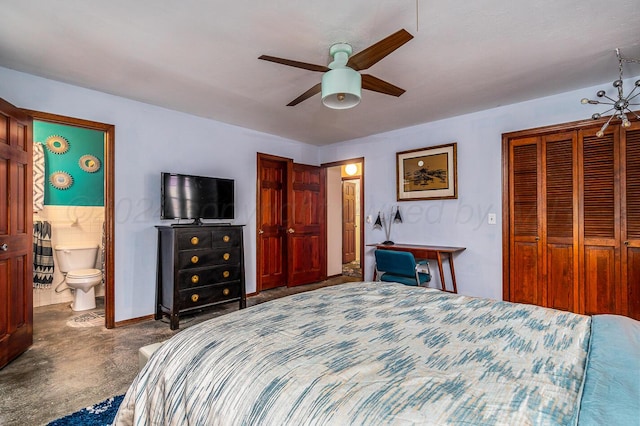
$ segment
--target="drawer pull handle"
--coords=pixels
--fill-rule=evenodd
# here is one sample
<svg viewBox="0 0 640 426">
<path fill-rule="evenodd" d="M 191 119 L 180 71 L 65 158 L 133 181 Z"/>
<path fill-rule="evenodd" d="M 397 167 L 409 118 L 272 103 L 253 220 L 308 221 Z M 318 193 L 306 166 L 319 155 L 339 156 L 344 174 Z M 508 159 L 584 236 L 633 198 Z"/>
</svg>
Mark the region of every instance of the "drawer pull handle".
<svg viewBox="0 0 640 426">
<path fill-rule="evenodd" d="M 198 263 L 199 259 L 199 257 L 195 255 L 191 257 L 191 262 L 194 264 Z"/>
<path fill-rule="evenodd" d="M 224 288 L 222 294 L 223 292 L 224 297 L 225 296 L 229 295 L 230 291 L 228 288 Z"/>
<path fill-rule="evenodd" d="M 194 294 L 191 296 L 191 300 L 194 302 L 197 302 L 199 298 L 199 295 L 198 294 Z"/>
<path fill-rule="evenodd" d="M 197 245 L 199 242 L 199 238 L 195 236 L 193 237 L 192 237 L 190 241 L 192 245 Z"/>
<path fill-rule="evenodd" d="M 227 235 L 226 234 L 223 238 L 223 241 L 226 243 L 230 241 L 230 237 Z"/>
<path fill-rule="evenodd" d="M 230 272 L 228 271 L 224 271 L 223 273 L 223 277 L 226 278 L 228 278 L 230 276 Z"/>
<path fill-rule="evenodd" d="M 191 282 L 195 284 L 199 282 L 199 276 L 197 275 L 193 275 L 191 278 Z"/>
<path fill-rule="evenodd" d="M 223 256 L 223 258 L 225 261 L 229 260 L 230 256 L 230 254 L 228 253 L 224 253 Z"/>
</svg>

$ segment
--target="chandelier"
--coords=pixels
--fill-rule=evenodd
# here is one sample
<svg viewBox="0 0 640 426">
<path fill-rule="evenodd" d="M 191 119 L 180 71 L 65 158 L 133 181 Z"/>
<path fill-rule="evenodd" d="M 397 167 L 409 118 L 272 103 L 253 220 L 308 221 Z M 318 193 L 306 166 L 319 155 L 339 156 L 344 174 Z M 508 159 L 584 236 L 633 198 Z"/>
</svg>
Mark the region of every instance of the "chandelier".
<svg viewBox="0 0 640 426">
<path fill-rule="evenodd" d="M 640 59 L 624 58 L 620 53 L 619 49 L 615 49 L 619 64 L 619 78 L 612 83 L 613 87 L 617 89 L 617 99 L 607 96 L 605 90 L 600 90 L 595 95 L 603 100 L 591 100 L 585 97 L 581 101 L 582 104 L 591 104 L 595 105 L 602 104 L 611 106 L 611 108 L 601 113 L 596 113 L 591 116 L 595 120 L 600 119 L 602 116 L 612 112 L 612 114 L 602 127 L 596 134 L 597 137 L 602 137 L 607 127 L 614 118 L 620 119 L 623 127 L 628 128 L 631 124 L 627 115 L 632 115 L 639 119 L 639 115 L 630 109 L 631 106 L 638 106 L 640 103 L 632 103 L 633 99 L 640 95 L 640 91 L 634 94 L 635 90 L 640 88 L 640 80 L 636 81 L 633 88 L 625 98 L 623 90 L 623 62 L 630 63 L 640 63 Z"/>
</svg>

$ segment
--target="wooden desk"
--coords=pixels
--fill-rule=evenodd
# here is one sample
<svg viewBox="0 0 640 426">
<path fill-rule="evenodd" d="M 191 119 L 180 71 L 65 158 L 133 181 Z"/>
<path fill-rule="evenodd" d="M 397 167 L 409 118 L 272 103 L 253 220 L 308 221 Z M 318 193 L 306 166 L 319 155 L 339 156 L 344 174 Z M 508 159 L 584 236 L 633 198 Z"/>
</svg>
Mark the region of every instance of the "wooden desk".
<svg viewBox="0 0 640 426">
<path fill-rule="evenodd" d="M 431 246 L 427 245 L 399 244 L 388 245 L 378 244 L 371 244 L 370 246 L 379 249 L 401 251 L 411 252 L 416 259 L 432 259 L 436 260 L 441 280 L 442 290 L 457 293 L 457 287 L 454 269 L 453 254 L 464 251 L 467 248 L 463 247 Z M 443 257 L 448 259 L 452 280 L 453 290 L 451 291 L 446 288 L 445 280 L 442 262 Z"/>
</svg>

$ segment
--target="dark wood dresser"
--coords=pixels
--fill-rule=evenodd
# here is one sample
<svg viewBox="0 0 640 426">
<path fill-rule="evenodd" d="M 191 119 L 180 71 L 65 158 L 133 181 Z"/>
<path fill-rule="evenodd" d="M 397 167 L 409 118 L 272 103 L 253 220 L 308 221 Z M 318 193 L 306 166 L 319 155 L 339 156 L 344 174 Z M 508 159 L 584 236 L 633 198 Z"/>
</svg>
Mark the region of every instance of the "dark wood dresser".
<svg viewBox="0 0 640 426">
<path fill-rule="evenodd" d="M 173 331 L 179 327 L 179 314 L 196 311 L 206 307 L 229 302 L 238 301 L 241 309 L 246 308 L 246 297 L 243 253 L 243 227 L 239 225 L 203 225 L 181 226 L 158 226 L 158 252 L 156 306 L 155 319 L 160 320 L 164 314 L 170 318 L 170 327 Z"/>
</svg>

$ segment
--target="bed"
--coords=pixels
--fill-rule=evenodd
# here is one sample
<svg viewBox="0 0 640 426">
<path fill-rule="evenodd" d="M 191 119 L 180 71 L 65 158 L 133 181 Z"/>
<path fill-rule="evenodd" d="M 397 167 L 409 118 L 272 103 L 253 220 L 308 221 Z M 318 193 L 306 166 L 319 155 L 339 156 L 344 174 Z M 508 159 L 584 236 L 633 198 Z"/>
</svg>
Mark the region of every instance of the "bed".
<svg viewBox="0 0 640 426">
<path fill-rule="evenodd" d="M 129 388 L 115 420 L 116 425 L 372 425 L 387 424 L 516 425 L 560 424 L 565 425 L 638 424 L 640 417 L 640 323 L 625 317 L 607 315 L 590 317 L 528 305 L 461 296 L 432 289 L 381 282 L 346 283 L 285 297 L 203 322 L 179 332 L 155 352 Z"/>
</svg>

